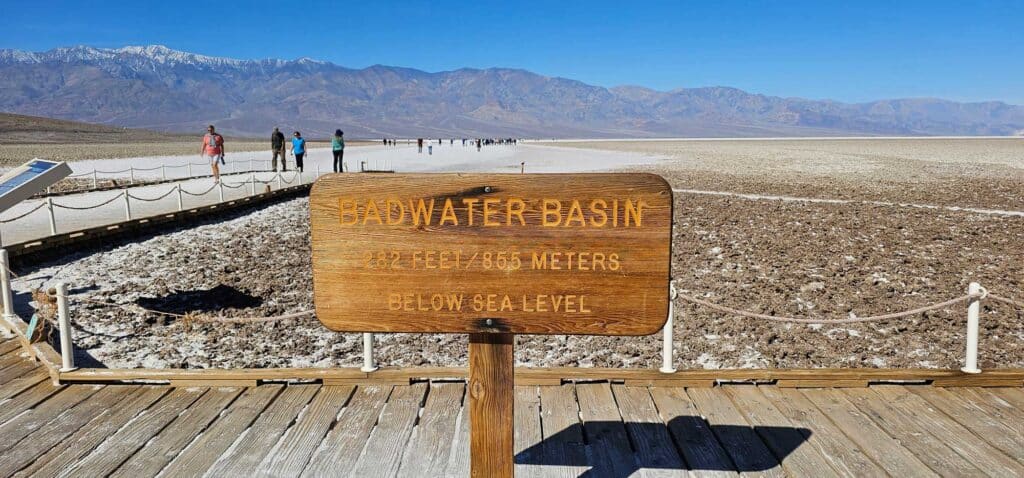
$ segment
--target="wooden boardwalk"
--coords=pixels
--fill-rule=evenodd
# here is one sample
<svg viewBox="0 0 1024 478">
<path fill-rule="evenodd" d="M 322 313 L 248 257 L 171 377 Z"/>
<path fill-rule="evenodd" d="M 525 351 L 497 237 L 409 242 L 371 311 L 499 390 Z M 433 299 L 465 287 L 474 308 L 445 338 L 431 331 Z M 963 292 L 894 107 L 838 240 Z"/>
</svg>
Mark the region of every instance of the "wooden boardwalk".
<svg viewBox="0 0 1024 478">
<path fill-rule="evenodd" d="M 758 385 L 728 385 L 712 388 L 646 387 L 596 381 L 556 386 L 521 386 L 516 388 L 516 467 L 518 476 L 584 476 L 604 477 L 714 475 L 823 476 L 1024 476 L 1024 391 L 1020 388 L 947 388 L 889 385 L 842 389 L 798 389 Z M 171 387 L 159 385 L 53 385 L 44 368 L 26 358 L 15 340 L 0 342 L 0 476 L 162 476 L 173 477 L 210 476 L 409 476 L 413 477 L 468 476 L 466 388 L 462 381 L 439 381 L 400 385 L 263 384 L 257 387 Z"/>
</svg>

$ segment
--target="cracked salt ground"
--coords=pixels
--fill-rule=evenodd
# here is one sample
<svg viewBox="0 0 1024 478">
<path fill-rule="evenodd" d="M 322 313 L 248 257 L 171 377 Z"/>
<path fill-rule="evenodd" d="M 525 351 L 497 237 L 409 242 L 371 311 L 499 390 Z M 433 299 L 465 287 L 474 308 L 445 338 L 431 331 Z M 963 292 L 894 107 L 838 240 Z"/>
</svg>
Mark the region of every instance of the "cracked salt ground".
<svg viewBox="0 0 1024 478">
<path fill-rule="evenodd" d="M 758 312 L 819 318 L 843 318 L 854 312 L 860 316 L 904 310 L 961 295 L 970 281 L 978 281 L 995 291 L 1019 298 L 1024 274 L 1024 218 L 983 216 L 964 212 L 881 209 L 864 204 L 797 204 L 701 195 L 677 195 L 672 270 L 681 293 L 701 295 L 718 304 Z M 295 199 L 215 224 L 202 225 L 41 268 L 15 282 L 19 298 L 32 287 L 67 281 L 74 296 L 127 304 L 147 297 L 151 308 L 176 312 L 223 310 L 224 317 L 273 316 L 312 308 L 308 199 Z M 676 365 L 680 368 L 786 367 L 959 367 L 964 345 L 965 312 L 959 307 L 890 322 L 836 326 L 781 324 L 729 317 L 680 301 L 676 303 Z M 355 366 L 361 363 L 361 336 L 332 333 L 312 319 L 243 325 L 195 324 L 187 330 L 176 319 L 73 301 L 72 315 L 80 366 L 101 363 L 109 367 L 300 367 Z M 641 337 L 521 336 L 517 342 L 517 363 L 534 366 L 656 367 L 660 364 L 661 336 Z M 463 365 L 466 359 L 465 335 L 415 335 L 378 335 L 376 355 L 382 365 Z M 982 308 L 981 367 L 1024 367 L 1024 313 L 990 301 Z"/>
</svg>

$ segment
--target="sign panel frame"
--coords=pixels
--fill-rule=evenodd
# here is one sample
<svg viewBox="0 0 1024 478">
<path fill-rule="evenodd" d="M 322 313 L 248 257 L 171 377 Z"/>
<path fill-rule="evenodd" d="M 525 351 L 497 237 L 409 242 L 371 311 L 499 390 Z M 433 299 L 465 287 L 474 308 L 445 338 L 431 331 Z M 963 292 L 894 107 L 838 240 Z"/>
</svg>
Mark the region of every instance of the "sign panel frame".
<svg viewBox="0 0 1024 478">
<path fill-rule="evenodd" d="M 469 174 L 439 173 L 374 175 L 332 174 L 319 178 L 310 195 L 314 292 L 317 316 L 330 330 L 351 332 L 476 333 L 607 335 L 649 335 L 661 329 L 668 315 L 673 199 L 672 189 L 662 177 L 646 173 L 534 174 Z"/>
</svg>

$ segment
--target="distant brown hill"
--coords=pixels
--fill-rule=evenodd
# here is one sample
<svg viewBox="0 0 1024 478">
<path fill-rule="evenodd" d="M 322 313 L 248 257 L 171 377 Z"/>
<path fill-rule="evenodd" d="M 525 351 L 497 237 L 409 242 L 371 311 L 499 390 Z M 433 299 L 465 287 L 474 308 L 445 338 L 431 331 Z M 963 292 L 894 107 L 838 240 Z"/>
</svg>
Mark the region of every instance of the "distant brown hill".
<svg viewBox="0 0 1024 478">
<path fill-rule="evenodd" d="M 158 132 L 140 129 L 117 127 L 34 116 L 5 113 L 0 113 L 0 144 L 79 144 L 141 142 L 171 142 L 195 140 L 196 136 Z"/>
</svg>

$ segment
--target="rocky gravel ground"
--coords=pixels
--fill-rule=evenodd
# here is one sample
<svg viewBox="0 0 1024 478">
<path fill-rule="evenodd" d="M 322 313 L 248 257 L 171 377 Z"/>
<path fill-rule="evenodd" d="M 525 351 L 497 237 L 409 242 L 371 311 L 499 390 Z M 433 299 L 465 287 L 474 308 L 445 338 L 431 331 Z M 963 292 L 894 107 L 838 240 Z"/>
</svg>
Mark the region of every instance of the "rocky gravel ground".
<svg viewBox="0 0 1024 478">
<path fill-rule="evenodd" d="M 841 318 L 901 311 L 959 296 L 973 280 L 1002 295 L 1024 301 L 1024 218 L 950 211 L 848 204 L 816 204 L 677 194 L 672 270 L 680 291 L 720 304 L 757 312 L 813 318 Z M 79 360 L 115 367 L 321 367 L 361 364 L 361 336 L 329 332 L 314 319 L 236 325 L 196 323 L 174 316 L 143 312 L 141 307 L 176 314 L 221 312 L 228 317 L 270 316 L 312 308 L 308 199 L 294 199 L 225 221 L 182 230 L 87 256 L 67 258 L 30 272 L 15 282 L 24 309 L 28 290 L 63 280 L 72 287 L 75 342 L 81 350 Z M 961 367 L 966 318 L 964 306 L 886 322 L 838 326 L 783 324 L 731 317 L 677 300 L 676 361 L 679 368 L 786 367 Z M 660 363 L 661 335 L 627 338 L 559 336 L 522 336 L 517 340 L 517 362 L 527 366 L 657 367 Z M 377 357 L 383 365 L 465 365 L 467 351 L 465 335 L 378 334 Z M 1024 367 L 1024 312 L 988 301 L 982 309 L 981 367 Z M 113 308 L 81 299 L 129 305 Z"/>
</svg>

